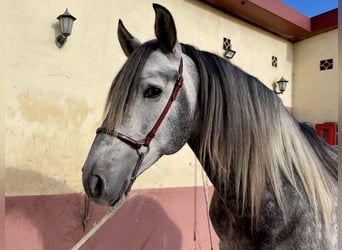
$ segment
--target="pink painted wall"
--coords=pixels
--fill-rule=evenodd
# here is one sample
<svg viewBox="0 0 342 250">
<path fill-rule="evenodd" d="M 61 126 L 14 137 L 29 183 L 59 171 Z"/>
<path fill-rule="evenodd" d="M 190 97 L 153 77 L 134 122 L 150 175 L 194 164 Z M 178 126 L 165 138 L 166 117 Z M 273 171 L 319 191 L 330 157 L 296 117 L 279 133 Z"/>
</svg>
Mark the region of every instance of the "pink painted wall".
<svg viewBox="0 0 342 250">
<path fill-rule="evenodd" d="M 197 218 L 196 243 L 194 239 L 194 187 L 187 188 L 177 188 L 132 190 L 130 197 L 120 209 L 81 249 L 86 250 L 125 250 L 146 249 L 151 250 L 206 249 L 210 249 L 210 242 L 207 223 L 203 190 L 200 186 L 197 190 L 197 203 L 196 208 Z M 6 250 L 22 249 L 29 250 L 58 250 L 69 249 L 81 239 L 84 234 L 81 223 L 84 212 L 84 196 L 80 194 L 70 194 L 68 195 L 34 196 L 14 197 L 7 197 L 5 222 L 6 230 Z M 92 203 L 90 208 L 91 216 L 87 230 L 104 215 L 108 208 Z M 213 248 L 218 249 L 218 239 L 212 228 Z"/>
</svg>

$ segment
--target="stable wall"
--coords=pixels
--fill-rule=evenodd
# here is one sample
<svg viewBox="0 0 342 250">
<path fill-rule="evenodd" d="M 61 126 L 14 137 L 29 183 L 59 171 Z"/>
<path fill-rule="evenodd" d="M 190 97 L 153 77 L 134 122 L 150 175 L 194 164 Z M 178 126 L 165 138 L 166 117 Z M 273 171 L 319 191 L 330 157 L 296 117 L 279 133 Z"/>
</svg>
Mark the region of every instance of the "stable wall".
<svg viewBox="0 0 342 250">
<path fill-rule="evenodd" d="M 331 122 L 337 122 L 338 118 L 338 30 L 336 29 L 315 36 L 296 43 L 294 45 L 294 64 L 293 68 L 294 72 L 293 83 L 293 113 L 299 121 L 314 123 Z M 333 59 L 333 69 L 320 71 L 320 60 Z"/>
<path fill-rule="evenodd" d="M 4 19 L 11 21 L 5 33 L 9 43 L 5 44 L 5 57 L 0 66 L 9 75 L 1 82 L 5 82 L 6 121 L 5 125 L 6 163 L 6 195 L 34 195 L 82 192 L 81 169 L 95 135 L 95 130 L 101 122 L 105 99 L 113 78 L 125 61 L 125 57 L 116 38 L 117 19 L 122 19 L 129 30 L 142 41 L 154 38 L 154 13 L 151 1 L 107 1 L 99 3 L 91 1 L 31 1 L 18 2 L 8 0 L 3 4 L 6 11 Z M 231 61 L 257 77 L 271 88 L 273 82 L 283 76 L 292 83 L 293 44 L 285 40 L 233 17 L 229 16 L 198 1 L 158 1 L 173 13 L 180 41 L 192 44 L 201 49 L 222 55 L 223 37 L 231 39 L 233 49 L 238 52 Z M 137 180 L 133 188 L 152 188 L 190 186 L 194 185 L 194 167 L 196 163 L 195 157 L 189 148 L 186 147 L 176 155 L 163 158 Z M 72 34 L 62 50 L 57 48 L 54 41 L 59 29 L 56 18 L 67 7 L 77 19 L 74 25 Z M 286 106 L 291 107 L 291 87 L 281 96 Z M 274 68 L 271 64 L 272 56 L 278 56 L 278 67 Z"/>
</svg>

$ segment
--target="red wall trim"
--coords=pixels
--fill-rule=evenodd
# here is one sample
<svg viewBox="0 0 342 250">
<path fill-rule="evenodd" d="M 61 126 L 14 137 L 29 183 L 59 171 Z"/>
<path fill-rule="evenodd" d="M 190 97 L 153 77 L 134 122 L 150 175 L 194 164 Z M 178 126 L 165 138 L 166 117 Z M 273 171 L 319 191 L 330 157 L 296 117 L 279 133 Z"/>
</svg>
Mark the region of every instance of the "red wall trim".
<svg viewBox="0 0 342 250">
<path fill-rule="evenodd" d="M 147 249 L 151 250 L 200 249 L 210 249 L 210 245 L 204 199 L 203 188 L 186 187 L 182 188 L 149 189 L 137 190 L 132 190 L 130 197 L 115 215 L 108 221 L 99 230 L 81 249 L 86 250 L 124 250 Z M 5 217 L 6 237 L 6 250 L 24 249 L 29 250 L 54 250 L 69 249 L 77 243 L 84 234 L 81 223 L 84 212 L 84 196 L 80 194 L 70 194 L 66 195 L 33 196 L 15 197 L 6 197 L 6 213 Z M 91 203 L 91 219 L 88 224 L 87 230 L 104 215 L 108 208 Z M 194 239 L 194 195 L 197 191 L 197 203 L 196 208 L 197 218 L 196 243 Z M 218 238 L 212 229 L 214 249 L 218 249 Z M 213 189 L 210 188 L 210 195 Z"/>
</svg>

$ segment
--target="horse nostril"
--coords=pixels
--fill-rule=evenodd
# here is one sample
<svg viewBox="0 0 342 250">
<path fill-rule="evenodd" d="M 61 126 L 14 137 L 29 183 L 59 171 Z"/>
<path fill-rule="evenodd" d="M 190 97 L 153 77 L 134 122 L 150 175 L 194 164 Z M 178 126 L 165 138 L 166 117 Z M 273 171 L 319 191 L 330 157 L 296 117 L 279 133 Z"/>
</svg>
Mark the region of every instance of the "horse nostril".
<svg viewBox="0 0 342 250">
<path fill-rule="evenodd" d="M 100 177 L 96 175 L 92 175 L 90 178 L 89 182 L 90 192 L 93 197 L 97 197 L 101 196 L 101 195 L 103 191 L 104 185 L 103 181 Z"/>
</svg>

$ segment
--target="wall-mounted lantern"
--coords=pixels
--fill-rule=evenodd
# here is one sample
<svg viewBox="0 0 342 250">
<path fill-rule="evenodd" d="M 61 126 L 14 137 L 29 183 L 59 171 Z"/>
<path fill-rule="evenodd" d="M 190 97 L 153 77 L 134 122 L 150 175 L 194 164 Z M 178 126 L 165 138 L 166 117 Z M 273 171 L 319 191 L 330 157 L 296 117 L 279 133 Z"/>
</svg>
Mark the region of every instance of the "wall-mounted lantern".
<svg viewBox="0 0 342 250">
<path fill-rule="evenodd" d="M 224 54 L 224 58 L 225 57 L 229 59 L 232 59 L 236 53 L 236 51 L 232 50 L 232 47 L 230 39 L 226 38 L 223 38 L 223 49 L 225 50 Z"/>
<path fill-rule="evenodd" d="M 284 79 L 284 77 L 281 77 L 281 79 L 274 83 L 273 84 L 273 89 L 276 94 L 282 94 L 286 89 L 286 85 L 287 87 L 288 80 Z M 276 90 L 278 89 L 279 91 Z"/>
<path fill-rule="evenodd" d="M 68 9 L 66 9 L 64 13 L 58 16 L 57 18 L 59 21 L 62 35 L 61 33 L 56 39 L 56 44 L 60 49 L 64 45 L 66 41 L 68 36 L 71 34 L 72 30 L 73 23 L 76 19 L 75 17 L 71 15 L 68 11 Z"/>
</svg>

